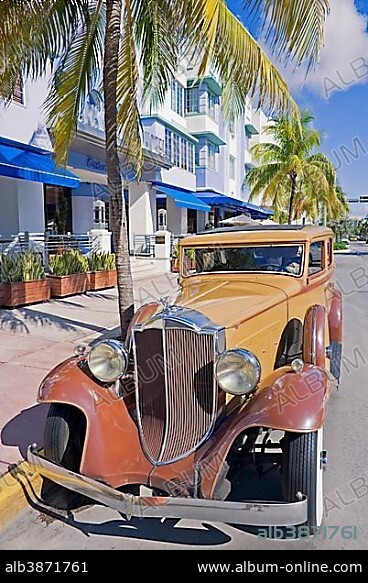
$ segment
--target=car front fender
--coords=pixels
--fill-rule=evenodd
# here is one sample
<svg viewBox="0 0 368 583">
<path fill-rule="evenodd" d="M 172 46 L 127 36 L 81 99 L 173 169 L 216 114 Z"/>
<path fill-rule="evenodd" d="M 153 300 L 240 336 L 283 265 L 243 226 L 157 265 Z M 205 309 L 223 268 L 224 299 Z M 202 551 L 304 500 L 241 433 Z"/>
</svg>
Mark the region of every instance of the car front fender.
<svg viewBox="0 0 368 583">
<path fill-rule="evenodd" d="M 137 427 L 129 413 L 128 409 L 123 398 L 117 396 L 113 389 L 104 387 L 87 374 L 81 365 L 82 358 L 74 357 L 60 364 L 46 376 L 39 387 L 38 401 L 44 403 L 60 403 L 70 405 L 80 410 L 86 418 L 86 433 L 80 469 L 81 474 L 104 481 L 113 487 L 118 487 L 128 483 L 146 483 L 153 467 L 144 455 L 140 443 Z"/>
<path fill-rule="evenodd" d="M 305 365 L 300 373 L 293 372 L 290 367 L 284 367 L 273 372 L 262 384 L 258 391 L 239 408 L 233 410 L 231 414 L 227 417 L 212 436 L 202 447 L 198 454 L 196 461 L 202 475 L 202 490 L 205 497 L 211 497 L 224 462 L 232 445 L 237 437 L 251 427 L 260 427 L 293 432 L 314 432 L 323 426 L 327 412 L 328 399 L 337 383 L 328 370 L 312 365 Z"/>
</svg>

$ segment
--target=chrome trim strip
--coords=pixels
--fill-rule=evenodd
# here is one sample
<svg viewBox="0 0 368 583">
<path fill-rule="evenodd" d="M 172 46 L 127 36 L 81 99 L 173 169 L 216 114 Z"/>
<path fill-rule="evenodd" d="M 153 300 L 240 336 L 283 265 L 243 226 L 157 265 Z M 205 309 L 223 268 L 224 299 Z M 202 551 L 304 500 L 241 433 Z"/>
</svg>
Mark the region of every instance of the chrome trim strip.
<svg viewBox="0 0 368 583">
<path fill-rule="evenodd" d="M 68 470 L 42 457 L 35 451 L 36 445 L 27 447 L 27 460 L 39 474 L 64 487 L 92 499 L 126 515 L 128 519 L 132 517 L 147 518 L 167 518 L 196 520 L 204 522 L 217 522 L 262 527 L 299 525 L 307 522 L 308 510 L 308 501 L 306 495 L 299 501 L 289 503 L 253 501 L 238 502 L 188 498 L 154 497 L 137 496 L 122 493 L 104 483 Z"/>
<path fill-rule="evenodd" d="M 168 437 L 168 433 L 170 424 L 169 422 L 170 418 L 169 395 L 167 376 L 167 344 L 165 326 L 162 329 L 163 354 L 164 360 L 164 374 L 165 396 L 166 401 L 165 404 L 165 410 L 166 414 L 164 435 L 163 438 L 157 462 L 155 462 L 155 465 L 159 465 L 167 462 L 162 462 L 162 458 L 164 454 L 167 441 Z M 139 410 L 138 415 L 139 417 Z"/>
<path fill-rule="evenodd" d="M 168 306 L 153 316 L 148 320 L 133 327 L 132 332 L 142 330 L 149 328 L 162 328 L 164 321 L 166 327 L 171 321 L 174 324 L 168 327 L 187 327 L 200 334 L 206 334 L 219 332 L 225 328 L 215 324 L 208 318 L 196 310 L 174 305 L 175 306 Z"/>
<path fill-rule="evenodd" d="M 134 327 L 132 330 L 132 342 L 134 365 L 135 389 L 136 408 L 137 414 L 138 433 L 142 448 L 147 458 L 152 464 L 152 465 L 156 465 L 156 462 L 152 458 L 148 452 L 150 451 L 149 447 L 146 441 L 143 430 L 142 423 L 141 419 L 142 419 L 139 402 L 138 373 L 137 375 L 138 369 L 137 363 L 136 344 L 135 340 Z"/>
</svg>

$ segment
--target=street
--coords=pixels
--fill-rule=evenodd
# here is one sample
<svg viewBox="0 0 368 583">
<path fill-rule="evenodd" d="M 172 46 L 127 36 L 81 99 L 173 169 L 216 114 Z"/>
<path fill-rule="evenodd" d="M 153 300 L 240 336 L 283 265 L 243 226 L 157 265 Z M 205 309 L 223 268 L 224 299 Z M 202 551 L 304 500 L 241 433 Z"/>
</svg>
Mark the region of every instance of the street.
<svg viewBox="0 0 368 583">
<path fill-rule="evenodd" d="M 179 549 L 330 549 L 351 549 L 368 548 L 368 486 L 366 417 L 368 413 L 368 392 L 367 388 L 368 362 L 368 244 L 357 242 L 350 245 L 351 254 L 336 255 L 337 270 L 336 280 L 344 296 L 344 351 L 342 379 L 339 392 L 332 397 L 325 432 L 325 446 L 328 451 L 328 462 L 325 474 L 325 526 L 315 537 L 299 540 L 266 540 L 245 527 L 220 524 L 203 524 L 192 521 L 161 521 L 154 519 L 134 519 L 128 522 L 116 512 L 101 506 L 92 506 L 66 513 L 45 508 L 40 501 L 36 501 L 6 530 L 0 534 L 0 549 Z"/>
</svg>

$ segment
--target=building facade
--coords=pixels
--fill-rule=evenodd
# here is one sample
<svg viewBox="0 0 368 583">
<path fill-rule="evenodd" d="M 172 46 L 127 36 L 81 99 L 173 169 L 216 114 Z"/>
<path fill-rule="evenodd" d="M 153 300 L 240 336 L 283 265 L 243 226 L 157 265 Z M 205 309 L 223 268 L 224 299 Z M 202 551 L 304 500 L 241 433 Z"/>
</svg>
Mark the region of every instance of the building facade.
<svg viewBox="0 0 368 583">
<path fill-rule="evenodd" d="M 222 90 L 220 81 L 212 73 L 197 83 L 195 69 L 186 62 L 180 68 L 160 109 L 154 112 L 142 103 L 141 118 L 143 131 L 144 161 L 141 178 L 138 183 L 122 160 L 124 191 L 129 227 L 130 249 L 134 252 L 141 237 L 154 234 L 158 229 L 167 228 L 176 237 L 203 230 L 209 222 L 217 224 L 219 220 L 235 212 L 248 212 L 251 216 L 266 218 L 270 213 L 248 202 L 249 192 L 244 185 L 246 174 L 253 165 L 250 149 L 254 143 L 262 139 L 267 119 L 263 112 L 254 110 L 248 99 L 244 115 L 233 123 L 225 123 L 221 109 Z M 80 116 L 77 134 L 70 149 L 67 170 L 59 168 L 53 159 L 52 146 L 42 107 L 47 95 L 47 77 L 36 82 L 27 81 L 20 83 L 11 103 L 5 107 L 0 105 L 0 199 L 2 211 L 0 215 L 0 234 L 4 238 L 13 236 L 22 231 L 41 232 L 56 227 L 60 232 L 85 233 L 94 228 L 100 219 L 96 217 L 98 203 L 105 203 L 107 228 L 109 218 L 104 139 L 103 98 L 97 89 L 91 92 Z"/>
</svg>

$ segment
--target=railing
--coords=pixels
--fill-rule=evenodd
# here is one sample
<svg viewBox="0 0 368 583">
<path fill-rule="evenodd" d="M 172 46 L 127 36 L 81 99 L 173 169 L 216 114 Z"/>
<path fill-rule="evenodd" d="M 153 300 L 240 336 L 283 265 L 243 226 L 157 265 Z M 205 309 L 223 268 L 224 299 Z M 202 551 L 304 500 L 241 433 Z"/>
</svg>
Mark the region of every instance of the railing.
<svg viewBox="0 0 368 583">
<path fill-rule="evenodd" d="M 69 249 L 73 249 L 80 250 L 83 255 L 89 254 L 90 252 L 99 250 L 99 243 L 88 234 L 58 235 L 47 232 L 33 233 L 27 232 L 21 232 L 9 238 L 0 237 L 0 251 L 6 254 L 13 253 L 17 253 L 28 250 L 32 250 L 41 254 L 43 258 L 43 263 L 47 268 L 50 255 L 54 255 Z"/>
<path fill-rule="evenodd" d="M 140 256 L 155 257 L 155 234 L 133 234 L 133 256 Z M 171 256 L 174 247 L 177 243 L 179 239 L 172 234 L 171 235 Z"/>
<path fill-rule="evenodd" d="M 146 256 L 151 257 L 155 255 L 155 235 L 151 234 L 148 235 L 144 234 L 134 234 L 133 239 L 133 256 Z"/>
</svg>

